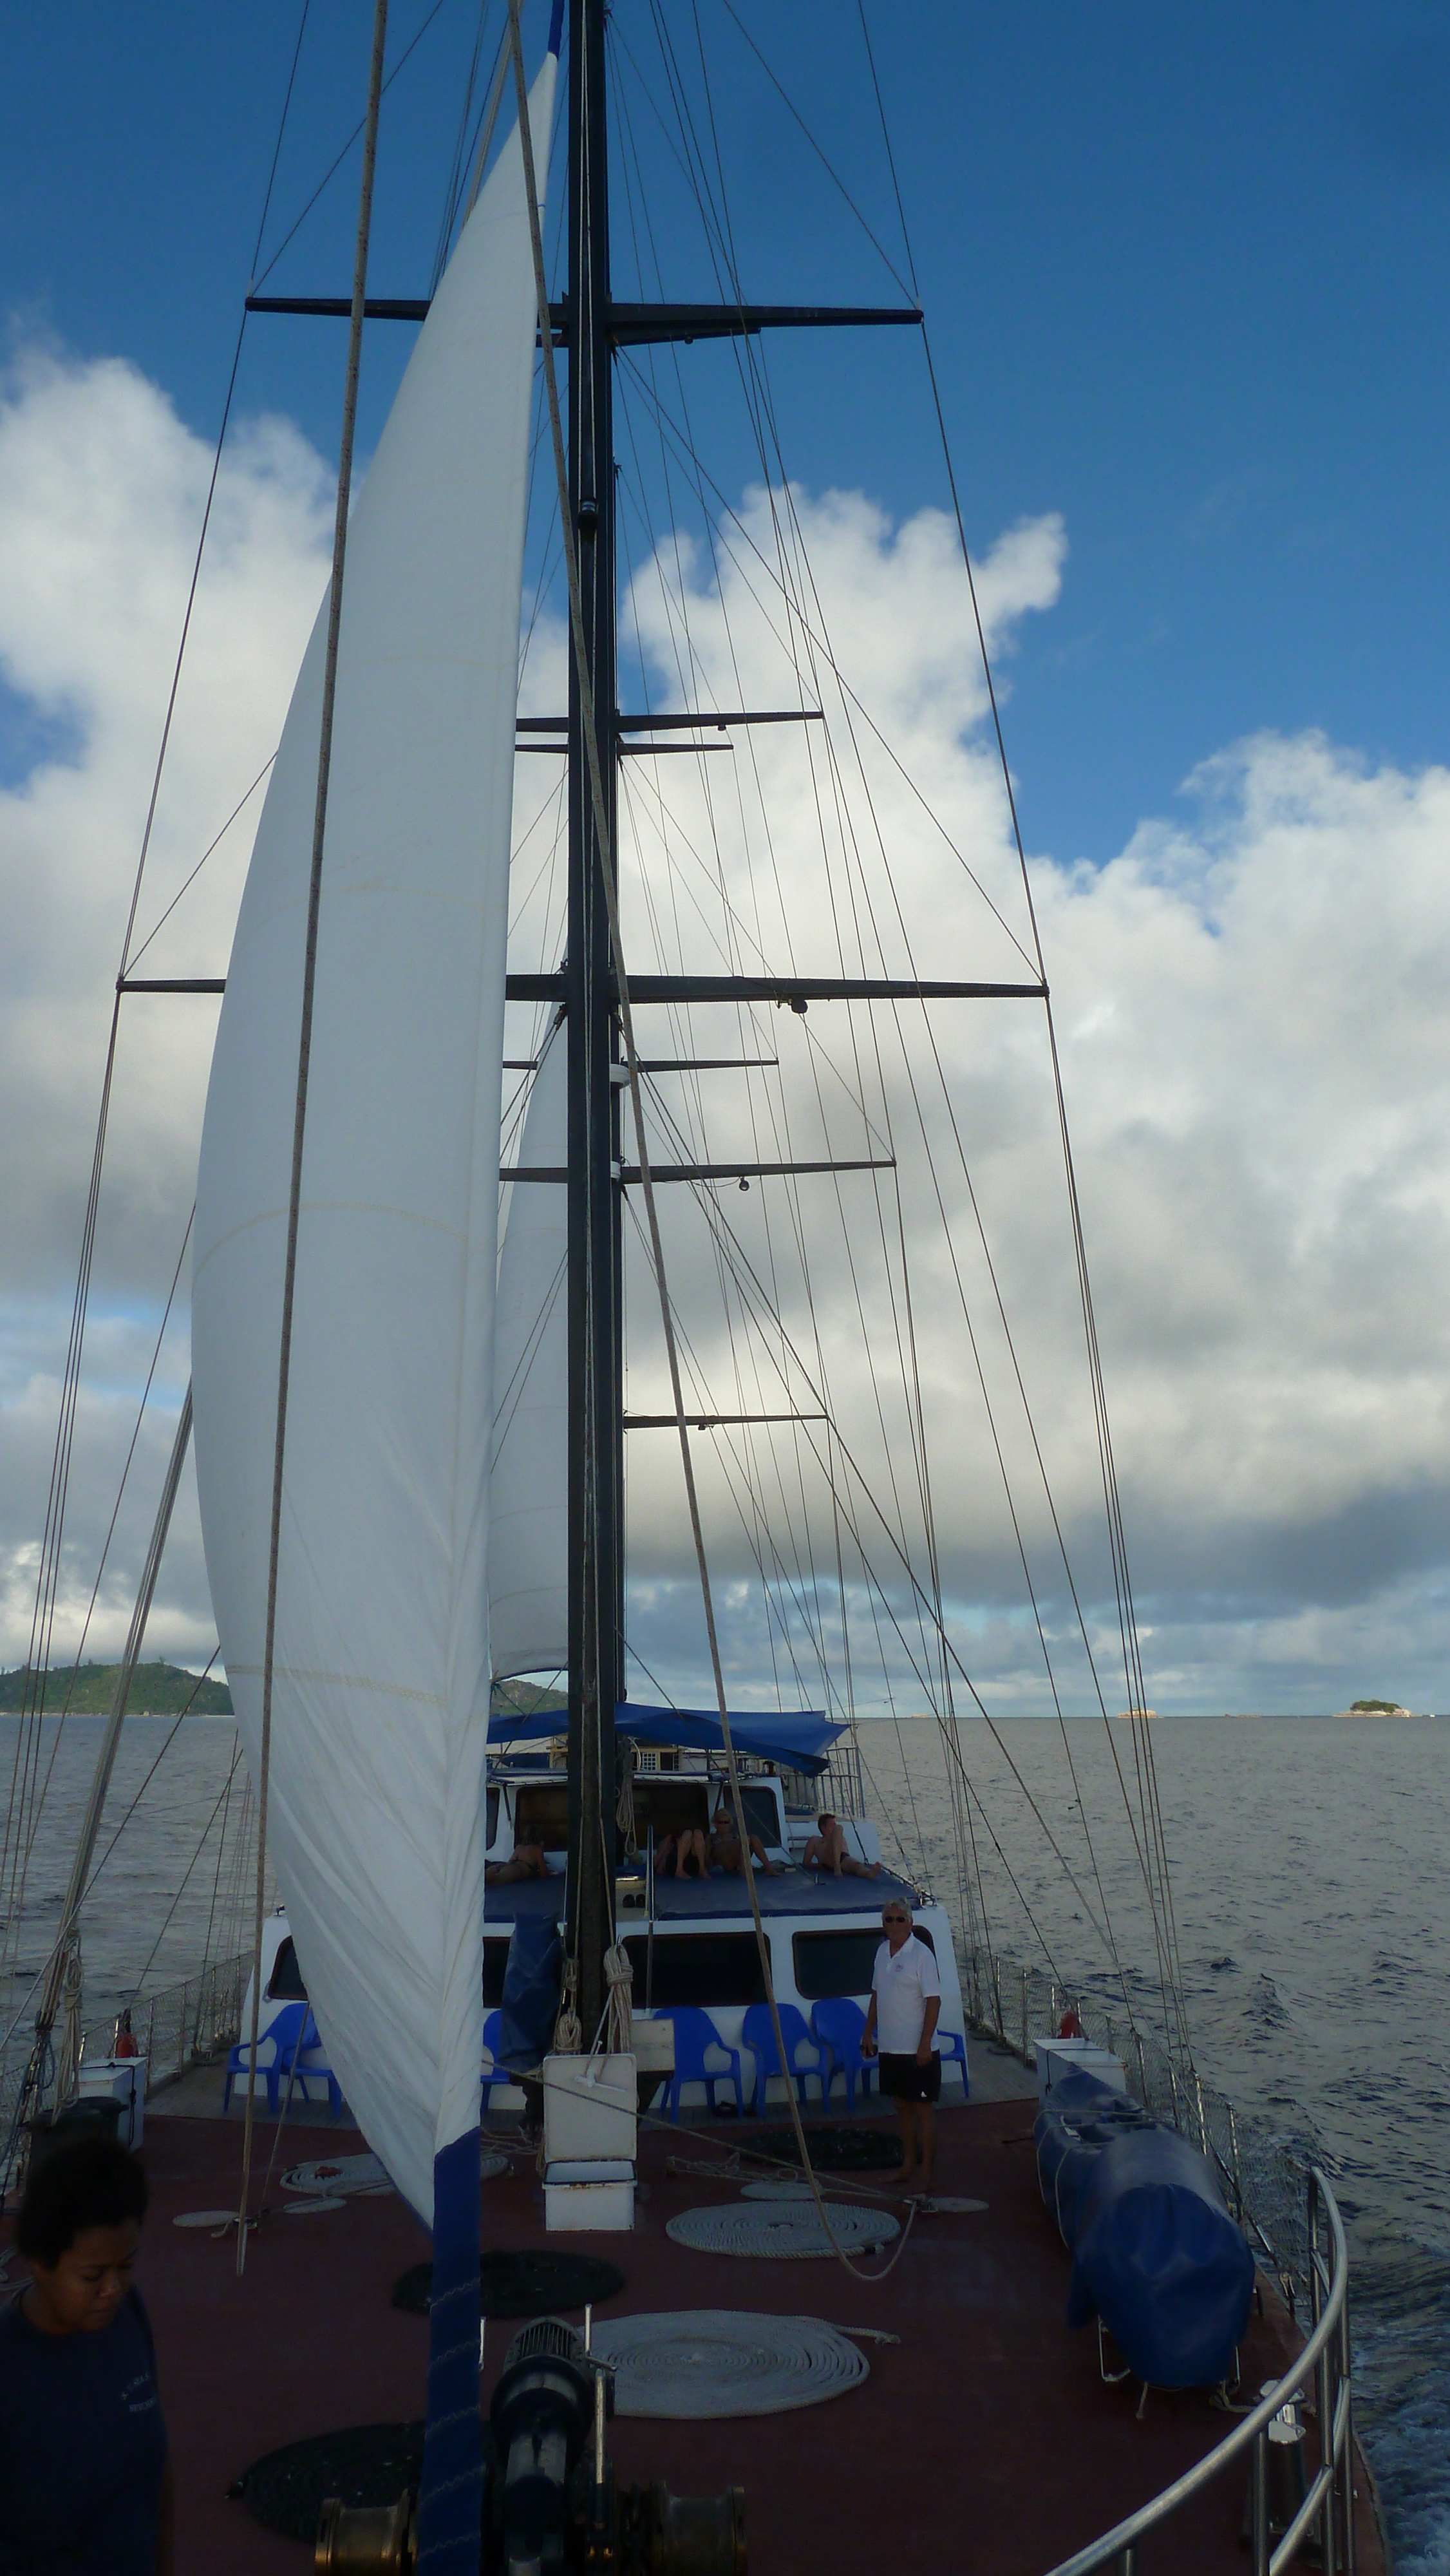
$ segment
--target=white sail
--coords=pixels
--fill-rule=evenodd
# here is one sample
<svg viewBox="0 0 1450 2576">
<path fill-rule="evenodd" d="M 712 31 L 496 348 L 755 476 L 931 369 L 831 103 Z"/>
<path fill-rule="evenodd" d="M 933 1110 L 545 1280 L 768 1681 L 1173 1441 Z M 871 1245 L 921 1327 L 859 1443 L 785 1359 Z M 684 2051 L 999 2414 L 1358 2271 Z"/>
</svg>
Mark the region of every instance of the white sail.
<svg viewBox="0 0 1450 2576">
<path fill-rule="evenodd" d="M 275 1648 L 269 1841 L 330 2060 L 367 2136 L 414 2207 L 431 2219 L 435 2152 L 477 2128 L 481 2030 L 482 1824 L 489 1675 L 486 1565 L 507 896 L 526 466 L 537 313 L 518 134 L 501 153 L 434 298 L 353 515 L 345 574 L 297 1265 Z M 197 1468 L 211 1593 L 245 1747 L 255 1771 L 259 1742 L 280 1316 L 327 604 L 323 603 L 289 710 L 241 908 L 208 1094 L 198 1185 L 193 1320 Z M 551 53 L 532 93 L 531 124 L 542 178 L 557 67 Z"/>
<path fill-rule="evenodd" d="M 491 1670 L 495 1676 L 564 1668 L 568 1653 L 567 1286 L 567 1191 L 558 1184 L 540 1183 L 513 1188 L 499 1267 L 495 1346 L 495 1422 L 489 1558 Z M 515 1162 L 522 1167 L 562 1169 L 566 1161 L 567 1030 L 561 1020 L 547 1039 L 533 1082 Z"/>
</svg>

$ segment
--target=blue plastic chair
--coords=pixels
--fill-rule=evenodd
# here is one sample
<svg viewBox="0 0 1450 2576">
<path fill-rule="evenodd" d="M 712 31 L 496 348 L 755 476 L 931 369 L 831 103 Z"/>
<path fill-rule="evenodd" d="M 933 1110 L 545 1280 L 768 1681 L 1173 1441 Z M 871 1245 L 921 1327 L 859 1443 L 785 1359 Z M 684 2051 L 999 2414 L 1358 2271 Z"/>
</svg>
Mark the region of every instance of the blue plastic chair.
<svg viewBox="0 0 1450 2576">
<path fill-rule="evenodd" d="M 496 2009 L 487 2014 L 483 2025 L 482 2046 L 493 2062 L 481 2071 L 481 2111 L 483 2116 L 487 2115 L 492 2090 L 497 2087 L 507 2087 L 515 2081 L 511 2071 L 499 2062 L 498 2053 L 501 2019 L 501 2012 Z"/>
<path fill-rule="evenodd" d="M 733 2086 L 737 2113 L 743 2117 L 742 2054 L 722 2040 L 709 2014 L 701 2008 L 682 2006 L 659 2011 L 655 2018 L 668 2018 L 674 2026 L 675 2065 L 673 2074 L 666 2081 L 665 2116 L 672 2120 L 679 2120 L 682 2084 L 693 2081 L 703 2083 L 710 2110 L 716 2109 L 715 2085 L 724 2080 Z M 706 2056 L 713 2049 L 728 2060 L 726 2066 L 707 2066 Z"/>
<path fill-rule="evenodd" d="M 305 2024 L 310 2018 L 310 2007 L 304 2000 L 285 2004 L 259 2036 L 256 2074 L 265 2082 L 269 2115 L 275 2115 L 278 2108 L 279 2079 L 284 2070 L 284 2052 L 289 2048 L 295 2049 Z M 234 2083 L 240 2075 L 253 2073 L 250 2039 L 234 2044 L 228 2055 L 222 2107 L 224 2114 L 228 2107 Z M 261 2052 L 269 2047 L 272 2052 L 270 2062 L 263 2062 Z"/>
<path fill-rule="evenodd" d="M 935 2037 L 944 2068 L 947 2063 L 958 2063 L 961 2068 L 964 2098 L 970 2098 L 970 2083 L 967 2057 L 963 2035 L 943 2031 L 938 2027 Z"/>
<path fill-rule="evenodd" d="M 333 2120 L 339 2117 L 343 2108 L 342 2091 L 332 2070 L 327 2064 L 302 2065 L 299 2061 L 308 2050 L 320 2048 L 322 2043 L 316 2022 L 309 2006 L 300 2036 L 280 2046 L 277 2055 L 277 2074 L 279 2079 L 287 2077 L 292 2091 L 301 2090 L 304 2101 L 311 2101 L 307 2086 L 311 2080 L 324 2080 L 327 2086 Z"/>
<path fill-rule="evenodd" d="M 800 2009 L 784 2002 L 778 2005 L 782 2035 L 790 2062 L 788 2071 L 780 2066 L 770 2008 L 764 2003 L 748 2006 L 744 2017 L 742 2037 L 755 2060 L 753 2104 L 758 2113 L 764 2109 L 769 2078 L 786 2073 L 797 2086 L 801 2107 L 807 2107 L 806 2083 L 813 2078 L 821 2083 L 823 2108 L 830 2083 L 830 2062 L 824 2050 L 819 2050 L 819 2063 L 801 2067 L 798 2060 L 801 2047 L 817 2047 Z"/>
<path fill-rule="evenodd" d="M 861 2055 L 860 2041 L 865 2025 L 865 2013 L 851 1997 L 823 1999 L 814 2005 L 811 2016 L 811 2031 L 825 2057 L 827 2069 L 823 2090 L 827 2102 L 837 2068 L 845 2078 L 848 2108 L 854 2110 L 857 2081 L 861 2082 L 863 2094 L 869 2094 L 872 2078 L 879 2075 L 878 2062 Z"/>
</svg>

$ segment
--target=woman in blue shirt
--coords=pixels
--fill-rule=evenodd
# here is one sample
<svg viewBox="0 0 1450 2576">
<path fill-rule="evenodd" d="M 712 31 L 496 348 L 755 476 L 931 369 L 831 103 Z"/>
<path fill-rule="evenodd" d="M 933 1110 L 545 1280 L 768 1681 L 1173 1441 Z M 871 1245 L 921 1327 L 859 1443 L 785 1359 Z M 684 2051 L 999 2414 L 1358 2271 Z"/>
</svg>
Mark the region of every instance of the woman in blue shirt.
<svg viewBox="0 0 1450 2576">
<path fill-rule="evenodd" d="M 114 2140 L 99 2137 L 59 2149 L 33 2169 L 19 2210 L 14 2243 L 30 2264 L 31 2280 L 0 2313 L 0 2576 L 172 2576 L 172 2487 L 150 2324 L 132 2278 L 148 2198 L 140 2162 Z"/>
</svg>

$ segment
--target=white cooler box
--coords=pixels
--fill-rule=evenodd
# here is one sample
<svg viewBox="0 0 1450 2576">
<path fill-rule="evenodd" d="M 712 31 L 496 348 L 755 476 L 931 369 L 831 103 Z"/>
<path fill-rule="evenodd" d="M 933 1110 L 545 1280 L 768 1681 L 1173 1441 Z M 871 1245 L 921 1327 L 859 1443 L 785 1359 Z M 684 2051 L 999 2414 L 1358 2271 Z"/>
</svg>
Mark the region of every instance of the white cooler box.
<svg viewBox="0 0 1450 2576">
<path fill-rule="evenodd" d="M 78 2073 L 77 2090 L 79 2100 L 107 2099 L 116 2101 L 120 2107 L 116 2134 L 123 2146 L 138 2150 L 143 2140 L 146 2075 L 146 2059 L 139 2057 L 83 2061 Z"/>
<path fill-rule="evenodd" d="M 631 2024 L 631 2046 L 640 2074 L 668 2075 L 673 2073 L 675 2064 L 674 2021 L 667 2015 L 656 2017 L 651 2013 L 634 2013 Z"/>
<path fill-rule="evenodd" d="M 544 2129 L 546 2166 L 585 2159 L 623 2161 L 633 2167 L 637 2140 L 636 2058 L 632 2052 L 590 2057 L 579 2054 L 552 2054 L 544 2060 Z"/>
<path fill-rule="evenodd" d="M 1123 2092 L 1127 2090 L 1123 2065 L 1118 2057 L 1083 2038 L 1053 2038 L 1038 2038 L 1034 2043 L 1039 2100 L 1045 2102 L 1055 2085 L 1071 2074 L 1088 2074 L 1112 2090 Z"/>
<path fill-rule="evenodd" d="M 634 2221 L 635 2170 L 632 2162 L 621 2159 L 599 2158 L 562 2161 L 545 2165 L 546 2228 L 550 2231 L 588 2230 L 618 2232 L 632 2231 Z"/>
</svg>

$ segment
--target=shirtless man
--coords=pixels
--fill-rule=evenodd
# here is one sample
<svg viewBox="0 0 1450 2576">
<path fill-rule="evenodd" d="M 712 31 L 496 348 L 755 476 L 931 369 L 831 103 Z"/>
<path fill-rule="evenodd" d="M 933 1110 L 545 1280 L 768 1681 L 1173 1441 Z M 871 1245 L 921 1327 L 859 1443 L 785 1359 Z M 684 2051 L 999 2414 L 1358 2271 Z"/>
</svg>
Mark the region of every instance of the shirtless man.
<svg viewBox="0 0 1450 2576">
<path fill-rule="evenodd" d="M 726 1872 L 744 1875 L 747 1863 L 742 1851 L 732 1810 L 722 1798 L 715 1812 L 710 1848 L 711 1861 Z M 748 1837 L 749 1851 L 769 1875 L 781 1874 L 768 1858 L 765 1846 L 758 1835 L 751 1833 Z"/>
<path fill-rule="evenodd" d="M 854 1857 L 846 1848 L 844 1830 L 840 1822 L 828 1811 L 818 1817 L 818 1831 L 806 1844 L 801 1865 L 829 1870 L 834 1876 L 853 1875 L 873 1876 L 881 1874 L 881 1863 L 866 1864 Z"/>
<path fill-rule="evenodd" d="M 485 1865 L 485 1887 L 509 1884 L 532 1878 L 542 1878 L 548 1875 L 544 1852 L 540 1846 L 517 1845 L 509 1861 Z"/>
</svg>

